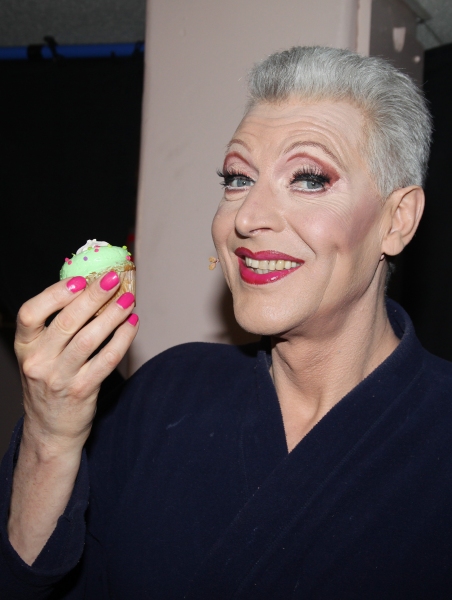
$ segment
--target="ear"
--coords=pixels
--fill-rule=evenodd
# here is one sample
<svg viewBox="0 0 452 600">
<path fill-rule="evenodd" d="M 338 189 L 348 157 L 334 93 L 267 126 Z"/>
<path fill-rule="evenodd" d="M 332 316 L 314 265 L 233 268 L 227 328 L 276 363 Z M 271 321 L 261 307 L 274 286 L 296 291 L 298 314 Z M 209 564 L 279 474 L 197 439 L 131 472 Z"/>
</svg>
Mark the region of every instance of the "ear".
<svg viewBox="0 0 452 600">
<path fill-rule="evenodd" d="M 412 239 L 416 231 L 423 213 L 425 201 L 424 190 L 418 186 L 411 186 L 396 190 L 388 197 L 385 203 L 387 205 L 388 225 L 382 243 L 382 252 L 387 255 L 394 256 L 400 253 L 403 249 Z"/>
</svg>

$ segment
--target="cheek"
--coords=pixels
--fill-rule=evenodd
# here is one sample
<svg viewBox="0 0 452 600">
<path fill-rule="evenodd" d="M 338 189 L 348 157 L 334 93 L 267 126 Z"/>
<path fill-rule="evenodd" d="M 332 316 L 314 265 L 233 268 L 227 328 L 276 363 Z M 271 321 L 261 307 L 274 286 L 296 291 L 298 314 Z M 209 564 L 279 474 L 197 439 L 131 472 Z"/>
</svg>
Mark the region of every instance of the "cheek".
<svg viewBox="0 0 452 600">
<path fill-rule="evenodd" d="M 327 252 L 333 249 L 337 252 L 351 252 L 362 245 L 372 231 L 378 232 L 379 206 L 377 202 L 367 200 L 352 207 L 340 202 L 313 208 L 298 219 L 300 229 L 309 232 L 309 238 L 305 237 L 306 242 L 316 253 Z"/>
<path fill-rule="evenodd" d="M 234 219 L 223 203 L 221 203 L 217 210 L 212 223 L 211 232 L 214 243 L 218 251 L 226 241 L 229 235 L 231 228 L 231 222 L 234 228 Z"/>
<path fill-rule="evenodd" d="M 381 209 L 380 199 L 375 198 L 369 198 L 358 204 L 352 212 L 348 221 L 347 237 L 350 251 L 358 247 L 362 247 L 362 243 L 366 243 L 366 248 L 371 250 L 374 243 L 379 241 Z"/>
</svg>

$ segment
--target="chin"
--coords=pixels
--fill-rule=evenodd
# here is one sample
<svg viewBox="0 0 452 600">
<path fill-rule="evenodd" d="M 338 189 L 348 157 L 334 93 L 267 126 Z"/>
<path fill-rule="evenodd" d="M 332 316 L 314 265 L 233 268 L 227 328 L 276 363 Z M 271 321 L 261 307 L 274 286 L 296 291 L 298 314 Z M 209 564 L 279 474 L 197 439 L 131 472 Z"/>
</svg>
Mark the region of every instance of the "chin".
<svg viewBox="0 0 452 600">
<path fill-rule="evenodd" d="M 276 336 L 280 335 L 286 331 L 290 330 L 295 324 L 291 323 L 291 320 L 287 314 L 282 314 L 267 306 L 253 307 L 248 306 L 245 308 L 238 306 L 234 302 L 234 312 L 236 320 L 241 327 L 246 331 L 255 335 Z"/>
</svg>

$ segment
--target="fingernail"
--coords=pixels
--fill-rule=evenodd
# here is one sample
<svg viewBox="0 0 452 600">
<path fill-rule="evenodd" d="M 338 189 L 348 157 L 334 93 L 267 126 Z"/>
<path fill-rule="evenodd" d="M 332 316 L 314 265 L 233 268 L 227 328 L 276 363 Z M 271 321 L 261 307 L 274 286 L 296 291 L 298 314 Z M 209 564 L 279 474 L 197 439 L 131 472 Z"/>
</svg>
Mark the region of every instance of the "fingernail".
<svg viewBox="0 0 452 600">
<path fill-rule="evenodd" d="M 133 304 L 135 300 L 135 295 L 130 292 L 126 292 L 120 296 L 116 302 L 119 305 L 124 309 L 128 308 Z"/>
<path fill-rule="evenodd" d="M 66 285 L 69 291 L 73 293 L 75 293 L 85 288 L 86 286 L 86 281 L 84 277 L 80 276 L 77 276 L 72 278 L 68 281 Z"/>
<path fill-rule="evenodd" d="M 100 286 L 104 291 L 108 291 L 114 288 L 119 282 L 119 278 L 118 274 L 114 271 L 112 271 L 103 276 L 100 282 Z"/>
<path fill-rule="evenodd" d="M 138 315 L 134 313 L 132 313 L 128 318 L 127 320 L 131 325 L 136 326 L 137 322 L 138 324 L 139 319 Z"/>
</svg>

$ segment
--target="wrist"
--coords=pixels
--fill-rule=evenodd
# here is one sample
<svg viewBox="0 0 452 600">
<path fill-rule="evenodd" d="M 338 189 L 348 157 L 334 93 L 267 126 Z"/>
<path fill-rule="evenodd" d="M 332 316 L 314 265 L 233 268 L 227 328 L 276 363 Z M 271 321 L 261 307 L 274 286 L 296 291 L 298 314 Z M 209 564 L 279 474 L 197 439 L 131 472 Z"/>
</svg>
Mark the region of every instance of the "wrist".
<svg viewBox="0 0 452 600">
<path fill-rule="evenodd" d="M 67 464 L 67 461 L 74 461 L 79 464 L 82 451 L 90 432 L 91 426 L 86 428 L 86 430 L 77 435 L 64 435 L 48 432 L 25 416 L 21 444 L 21 452 L 24 451 L 29 458 L 33 457 L 33 462 L 41 464 L 56 463 L 61 461 Z"/>
</svg>

